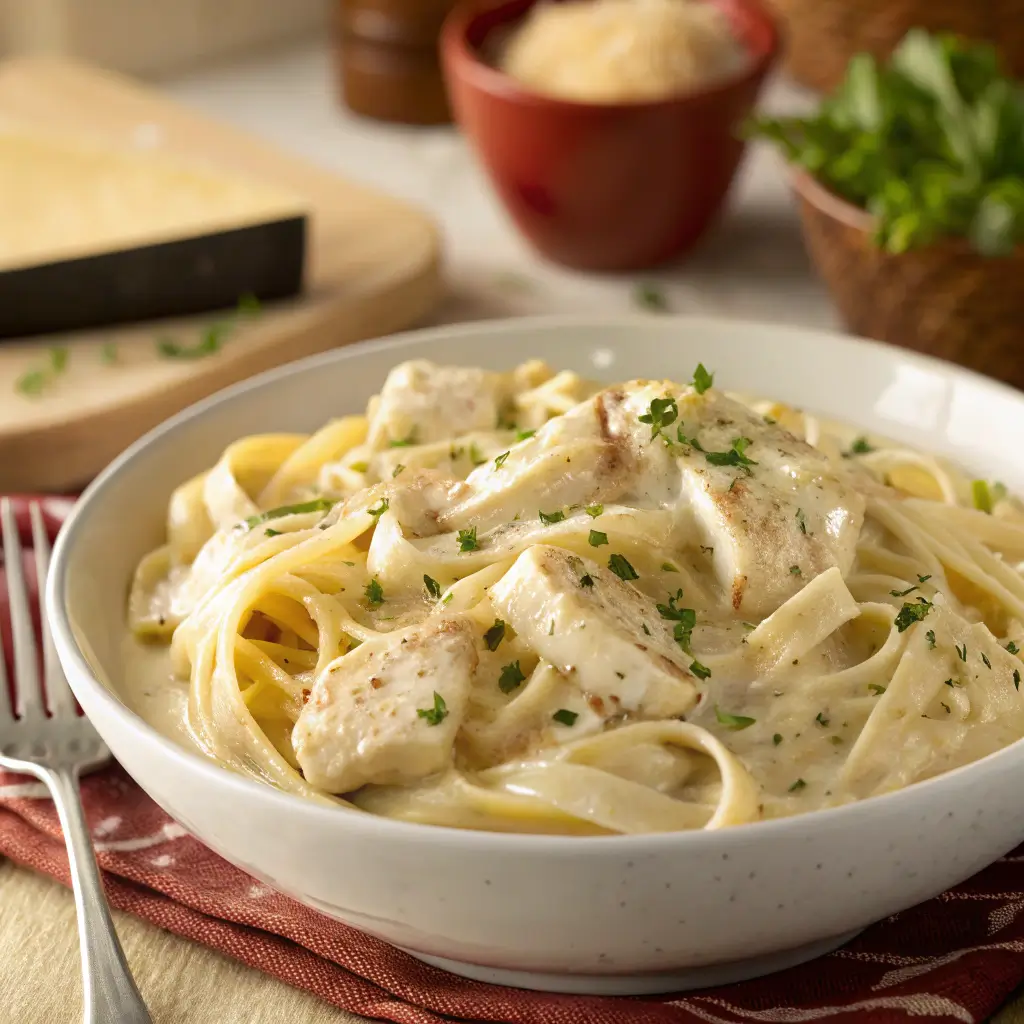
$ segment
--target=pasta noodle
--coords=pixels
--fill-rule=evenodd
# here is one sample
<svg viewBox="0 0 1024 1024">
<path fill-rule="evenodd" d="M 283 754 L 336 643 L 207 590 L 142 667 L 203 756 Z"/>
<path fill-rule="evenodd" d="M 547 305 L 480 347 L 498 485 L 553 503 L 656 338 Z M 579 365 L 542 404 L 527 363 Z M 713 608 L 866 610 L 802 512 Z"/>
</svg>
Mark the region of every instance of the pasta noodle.
<svg viewBox="0 0 1024 1024">
<path fill-rule="evenodd" d="M 604 388 L 534 361 L 505 374 L 418 361 L 396 367 L 363 416 L 342 416 L 311 436 L 273 433 L 232 443 L 215 467 L 178 487 L 169 504 L 166 543 L 138 564 L 127 611 L 136 642 L 167 650 L 168 679 L 145 682 L 187 692 L 186 727 L 197 748 L 220 763 L 298 796 L 413 822 L 490 830 L 595 835 L 719 828 L 842 804 L 912 784 L 989 754 L 1024 736 L 1019 651 L 1024 639 L 1024 509 L 1001 485 L 972 481 L 943 461 L 779 405 L 722 393 L 701 365 L 690 384 L 639 380 Z"/>
</svg>

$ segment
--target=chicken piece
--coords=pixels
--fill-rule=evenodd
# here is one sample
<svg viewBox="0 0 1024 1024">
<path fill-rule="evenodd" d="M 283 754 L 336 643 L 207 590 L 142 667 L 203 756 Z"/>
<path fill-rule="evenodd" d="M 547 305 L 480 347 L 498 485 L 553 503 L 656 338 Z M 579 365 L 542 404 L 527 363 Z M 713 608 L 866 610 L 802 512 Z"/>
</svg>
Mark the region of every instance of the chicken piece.
<svg viewBox="0 0 1024 1024">
<path fill-rule="evenodd" d="M 479 659 L 474 630 L 468 619 L 456 616 L 429 620 L 417 626 L 364 643 L 328 666 L 317 680 L 293 730 L 292 741 L 298 762 L 308 782 L 334 793 L 349 793 L 367 784 L 398 785 L 410 783 L 447 768 L 451 761 L 454 740 L 464 717 L 469 691 Z"/>
<path fill-rule="evenodd" d="M 532 437 L 512 447 L 505 458 L 478 468 L 465 481 L 472 493 L 440 518 L 441 524 L 451 530 L 473 525 L 483 530 L 515 518 L 534 519 L 540 510 L 552 511 L 599 502 L 619 501 L 641 507 L 659 507 L 676 500 L 678 493 L 678 471 L 664 442 L 652 439 L 650 427 L 639 420 L 652 398 L 662 393 L 662 385 L 639 383 L 622 388 L 607 389 L 544 424 Z"/>
<path fill-rule="evenodd" d="M 675 642 L 671 629 L 647 596 L 593 562 L 548 545 L 537 545 L 524 552 L 490 592 L 490 599 L 500 617 L 515 629 L 516 636 L 593 698 L 599 698 L 606 713 L 631 712 L 654 718 L 677 716 L 691 709 L 699 697 L 696 681 L 686 667 L 694 660 Z"/>
<path fill-rule="evenodd" d="M 865 502 L 854 481 L 814 448 L 715 390 L 704 394 L 688 393 L 680 398 L 677 434 L 686 440 L 674 446 L 682 472 L 682 492 L 690 504 L 701 546 L 712 549 L 714 571 L 733 609 L 749 618 L 768 615 L 817 575 L 836 565 L 845 576 L 851 567 L 864 518 Z"/>
<path fill-rule="evenodd" d="M 503 375 L 477 368 L 439 366 L 424 360 L 401 363 L 392 370 L 372 408 L 368 444 L 373 451 L 380 451 L 395 443 L 424 444 L 448 440 L 474 431 L 495 430 L 505 395 L 506 385 Z"/>
</svg>

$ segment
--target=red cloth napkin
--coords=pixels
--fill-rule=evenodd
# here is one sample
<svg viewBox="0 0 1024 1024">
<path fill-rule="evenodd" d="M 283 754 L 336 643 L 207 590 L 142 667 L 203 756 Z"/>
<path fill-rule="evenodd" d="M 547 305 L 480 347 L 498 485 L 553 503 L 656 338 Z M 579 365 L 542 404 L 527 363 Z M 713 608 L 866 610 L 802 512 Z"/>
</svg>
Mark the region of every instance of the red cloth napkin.
<svg viewBox="0 0 1024 1024">
<path fill-rule="evenodd" d="M 968 1024 L 988 1019 L 1024 978 L 1024 846 L 948 893 L 877 924 L 841 950 L 816 961 L 761 980 L 684 995 L 630 999 L 559 996 L 489 986 L 447 974 L 280 895 L 212 853 L 167 816 L 115 765 L 84 779 L 83 796 L 109 898 L 116 907 L 217 950 L 349 1011 L 402 1024 L 437 1024 L 448 1019 L 529 1024 L 659 1024 L 702 1021 L 717 1024 L 748 1021 L 794 1024 L 820 1019 L 889 1022 L 915 1017 Z M 39 783 L 0 772 L 0 853 L 69 885 L 67 859 L 53 807 Z M 55 530 L 69 503 L 48 500 L 48 522 Z M 8 655 L 5 581 L 0 577 L 0 613 Z M 18 499 L 24 541 L 29 543 L 24 499 Z"/>
</svg>

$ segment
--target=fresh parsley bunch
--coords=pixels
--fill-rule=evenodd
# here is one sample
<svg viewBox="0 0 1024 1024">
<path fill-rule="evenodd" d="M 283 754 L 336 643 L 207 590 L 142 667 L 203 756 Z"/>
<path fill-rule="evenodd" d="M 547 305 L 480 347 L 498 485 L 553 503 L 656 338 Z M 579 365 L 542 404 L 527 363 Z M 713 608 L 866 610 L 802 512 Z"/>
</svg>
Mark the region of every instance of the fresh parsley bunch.
<svg viewBox="0 0 1024 1024">
<path fill-rule="evenodd" d="M 889 252 L 898 253 L 948 237 L 967 238 L 981 255 L 1005 256 L 1024 240 L 1024 84 L 1006 77 L 994 47 L 945 34 L 933 35 L 919 28 L 909 31 L 884 67 L 866 53 L 851 58 L 843 84 L 808 118 L 757 118 L 749 133 L 775 141 L 791 162 L 801 166 L 837 194 L 877 216 L 877 243 Z"/>
</svg>

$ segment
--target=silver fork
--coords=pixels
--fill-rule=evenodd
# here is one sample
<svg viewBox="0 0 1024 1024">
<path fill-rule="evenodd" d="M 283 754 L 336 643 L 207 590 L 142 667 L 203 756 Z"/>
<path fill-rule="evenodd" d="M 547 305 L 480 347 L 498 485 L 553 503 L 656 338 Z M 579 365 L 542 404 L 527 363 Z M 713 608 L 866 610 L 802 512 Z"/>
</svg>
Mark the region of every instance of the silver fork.
<svg viewBox="0 0 1024 1024">
<path fill-rule="evenodd" d="M 79 775 L 105 764 L 110 758 L 109 751 L 87 718 L 77 715 L 77 704 L 59 665 L 41 600 L 49 564 L 50 547 L 40 506 L 33 502 L 30 511 L 42 624 L 45 707 L 18 530 L 10 499 L 0 499 L 0 529 L 10 602 L 15 678 L 15 708 L 11 708 L 2 645 L 0 649 L 0 767 L 35 776 L 49 788 L 65 837 L 77 911 L 83 978 L 85 1024 L 153 1024 L 131 975 L 110 916 L 81 803 Z"/>
</svg>

